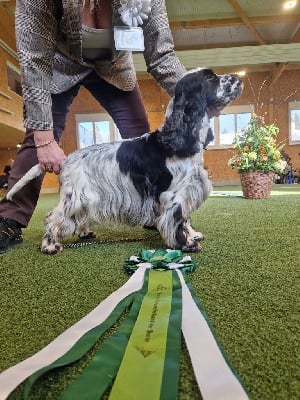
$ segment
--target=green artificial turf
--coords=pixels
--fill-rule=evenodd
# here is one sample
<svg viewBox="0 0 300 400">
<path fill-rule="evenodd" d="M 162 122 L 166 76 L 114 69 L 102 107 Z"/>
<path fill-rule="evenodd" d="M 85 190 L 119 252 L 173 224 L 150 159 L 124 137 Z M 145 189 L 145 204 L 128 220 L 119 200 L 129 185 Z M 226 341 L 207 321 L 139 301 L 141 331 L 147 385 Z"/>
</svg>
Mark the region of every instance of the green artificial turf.
<svg viewBox="0 0 300 400">
<path fill-rule="evenodd" d="M 239 196 L 241 192 L 239 187 L 229 187 L 215 188 L 210 198 L 193 216 L 193 227 L 205 233 L 202 253 L 192 255 L 198 266 L 190 279 L 198 297 L 201 301 L 228 359 L 246 387 L 251 399 L 280 400 L 300 399 L 299 293 L 300 247 L 300 185 L 274 185 L 270 200 L 247 200 Z M 43 232 L 43 216 L 57 203 L 57 195 L 41 195 L 37 208 L 28 228 L 24 232 L 25 243 L 0 257 L 0 319 L 0 371 L 5 369 L 34 354 L 66 329 L 84 316 L 128 279 L 123 267 L 123 261 L 143 248 L 162 248 L 163 244 L 159 235 L 152 231 L 109 223 L 96 229 L 98 238 L 105 243 L 77 248 L 66 248 L 62 254 L 54 256 L 44 256 L 38 250 Z M 49 374 L 35 385 L 31 399 L 45 400 L 57 399 L 59 394 L 87 363 L 90 354 L 81 362 L 71 367 Z M 186 348 L 183 342 L 179 398 L 183 400 L 196 400 L 200 399 Z M 9 398 L 21 400 L 21 389 L 17 389 Z M 74 242 L 76 237 L 68 237 L 65 242 Z M 126 238 L 138 240 L 127 243 Z"/>
</svg>

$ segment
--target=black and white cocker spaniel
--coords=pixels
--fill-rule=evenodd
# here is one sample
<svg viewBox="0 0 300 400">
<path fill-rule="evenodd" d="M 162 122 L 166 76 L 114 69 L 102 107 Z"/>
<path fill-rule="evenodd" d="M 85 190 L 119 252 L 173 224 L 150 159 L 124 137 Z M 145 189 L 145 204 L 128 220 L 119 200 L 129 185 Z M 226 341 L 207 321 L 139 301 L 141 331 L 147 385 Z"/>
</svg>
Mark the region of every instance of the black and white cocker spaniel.
<svg viewBox="0 0 300 400">
<path fill-rule="evenodd" d="M 177 83 L 174 96 L 170 101 L 162 127 L 153 132 L 145 134 L 138 138 L 117 142 L 94 145 L 71 153 L 63 163 L 60 175 L 60 199 L 58 205 L 45 217 L 45 232 L 42 242 L 41 251 L 46 254 L 54 254 L 62 251 L 63 247 L 59 240 L 69 234 L 78 234 L 81 238 L 88 234 L 88 226 L 98 224 L 105 219 L 120 221 L 133 225 L 150 226 L 156 227 L 168 248 L 177 249 L 188 252 L 198 252 L 201 248 L 199 243 L 203 238 L 202 233 L 194 231 L 191 225 L 190 216 L 209 196 L 211 185 L 203 165 L 202 151 L 213 138 L 212 132 L 209 126 L 209 119 L 218 115 L 222 109 L 241 94 L 243 85 L 239 77 L 233 74 L 219 75 L 208 69 L 197 69 L 189 72 Z M 10 200 L 18 188 L 18 182 L 7 195 Z M 36 165 L 36 171 L 41 172 Z"/>
</svg>

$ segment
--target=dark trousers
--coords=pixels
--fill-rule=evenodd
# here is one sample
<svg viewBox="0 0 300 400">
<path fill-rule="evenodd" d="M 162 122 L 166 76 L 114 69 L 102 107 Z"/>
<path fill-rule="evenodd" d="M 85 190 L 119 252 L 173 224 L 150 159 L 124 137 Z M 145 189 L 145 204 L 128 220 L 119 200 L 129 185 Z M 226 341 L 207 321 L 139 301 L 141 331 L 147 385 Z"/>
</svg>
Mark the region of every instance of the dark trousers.
<svg viewBox="0 0 300 400">
<path fill-rule="evenodd" d="M 69 109 L 81 86 L 84 86 L 112 117 L 121 134 L 122 138 L 128 138 L 140 136 L 150 130 L 149 124 L 138 85 L 137 84 L 133 91 L 127 92 L 121 90 L 111 85 L 102 79 L 93 72 L 80 83 L 67 91 L 60 94 L 56 94 L 52 95 L 53 128 L 55 140 L 59 142 L 64 130 L 67 116 Z M 27 226 L 35 209 L 39 196 L 44 175 L 33 180 L 18 192 L 14 196 L 14 202 L 5 201 L 5 197 L 0 203 L 0 215 L 4 217 L 12 219 L 16 221 L 23 227 Z M 23 143 L 16 156 L 10 175 L 8 183 L 8 189 L 12 187 L 31 167 L 38 163 L 37 152 L 34 143 L 33 130 L 27 129 Z"/>
</svg>

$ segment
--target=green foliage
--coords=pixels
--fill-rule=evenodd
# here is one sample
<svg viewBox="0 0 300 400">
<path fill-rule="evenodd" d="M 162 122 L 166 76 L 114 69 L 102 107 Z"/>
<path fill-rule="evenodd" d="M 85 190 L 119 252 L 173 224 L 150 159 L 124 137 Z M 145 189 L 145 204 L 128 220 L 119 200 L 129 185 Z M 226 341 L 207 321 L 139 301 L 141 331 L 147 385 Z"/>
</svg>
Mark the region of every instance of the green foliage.
<svg viewBox="0 0 300 400">
<path fill-rule="evenodd" d="M 277 146 L 276 141 L 279 131 L 279 130 L 274 124 L 266 125 L 263 118 L 256 115 L 253 115 L 249 123 L 246 127 L 240 134 L 236 133 L 233 143 L 233 148 L 235 149 L 235 153 L 228 163 L 231 167 L 237 169 L 238 172 L 258 171 L 265 172 L 275 172 L 282 173 L 287 163 L 281 158 L 281 150 L 284 145 Z"/>
</svg>

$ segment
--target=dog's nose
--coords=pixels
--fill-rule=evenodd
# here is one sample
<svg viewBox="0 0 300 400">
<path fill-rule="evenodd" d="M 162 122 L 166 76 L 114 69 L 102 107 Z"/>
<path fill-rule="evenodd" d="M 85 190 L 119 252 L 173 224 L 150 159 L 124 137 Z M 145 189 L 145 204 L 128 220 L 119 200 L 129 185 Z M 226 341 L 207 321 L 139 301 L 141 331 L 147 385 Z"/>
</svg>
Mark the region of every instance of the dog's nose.
<svg viewBox="0 0 300 400">
<path fill-rule="evenodd" d="M 241 92 L 243 89 L 243 82 L 241 78 L 239 76 L 236 82 L 236 86 L 235 90 Z"/>
</svg>

